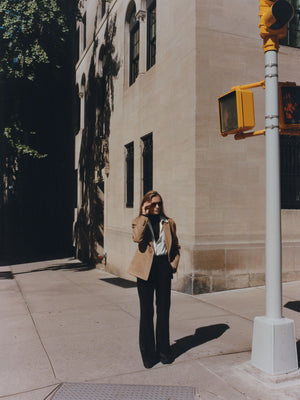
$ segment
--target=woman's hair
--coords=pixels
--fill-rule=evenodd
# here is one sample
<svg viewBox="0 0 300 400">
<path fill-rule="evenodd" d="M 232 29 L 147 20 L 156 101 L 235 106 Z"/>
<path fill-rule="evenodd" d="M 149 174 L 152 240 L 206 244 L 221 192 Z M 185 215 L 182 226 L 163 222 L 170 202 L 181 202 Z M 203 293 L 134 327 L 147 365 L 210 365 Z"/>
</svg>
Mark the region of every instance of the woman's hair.
<svg viewBox="0 0 300 400">
<path fill-rule="evenodd" d="M 151 202 L 153 197 L 159 196 L 161 200 L 161 202 L 160 215 L 165 216 L 163 217 L 167 218 L 166 214 L 165 214 L 162 197 L 157 191 L 151 190 L 152 191 L 148 191 L 144 196 L 141 202 L 139 210 L 139 215 L 142 215 L 142 207 L 144 203 L 148 201 Z"/>
</svg>

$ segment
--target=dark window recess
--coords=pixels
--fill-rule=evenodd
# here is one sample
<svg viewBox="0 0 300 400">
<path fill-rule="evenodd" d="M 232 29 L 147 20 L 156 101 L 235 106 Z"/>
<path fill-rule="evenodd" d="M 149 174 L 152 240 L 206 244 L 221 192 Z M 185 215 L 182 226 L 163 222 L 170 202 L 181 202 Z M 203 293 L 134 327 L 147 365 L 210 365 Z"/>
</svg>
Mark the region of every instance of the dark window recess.
<svg viewBox="0 0 300 400">
<path fill-rule="evenodd" d="M 81 101 L 79 95 L 79 89 L 77 84 L 76 86 L 75 95 L 74 108 L 75 106 L 74 119 L 74 133 L 77 135 L 80 129 L 80 117 L 81 109 L 80 111 L 81 105 Z"/>
<path fill-rule="evenodd" d="M 131 14 L 129 23 L 130 33 L 130 77 L 129 81 L 131 86 L 134 83 L 138 75 L 139 71 L 139 46 L 140 38 L 139 27 L 139 23 L 136 19 L 135 12 L 136 14 L 135 6 Z"/>
<path fill-rule="evenodd" d="M 86 47 L 86 41 L 87 37 L 86 32 L 86 14 L 85 14 L 82 19 L 82 26 L 83 32 L 82 36 L 83 40 L 83 51 Z"/>
<path fill-rule="evenodd" d="M 74 197 L 73 195 L 74 203 L 74 208 L 77 208 L 78 206 L 78 170 L 75 170 L 74 173 L 74 186 L 73 184 L 74 190 Z"/>
<path fill-rule="evenodd" d="M 80 33 L 79 29 L 76 30 L 75 41 L 75 63 L 77 63 L 79 59 L 80 54 L 79 53 L 80 34 Z"/>
<path fill-rule="evenodd" d="M 281 170 L 281 209 L 300 209 L 300 137 L 296 136 L 289 136 L 281 135 L 280 138 L 280 148 Z"/>
<path fill-rule="evenodd" d="M 149 134 L 142 139 L 143 143 L 143 151 L 142 155 L 143 165 L 143 192 L 144 194 L 153 189 L 153 143 L 152 134 Z"/>
<path fill-rule="evenodd" d="M 101 0 L 101 16 L 102 18 L 105 14 L 106 8 L 106 0 Z"/>
<path fill-rule="evenodd" d="M 291 0 L 290 2 L 294 9 L 294 16 L 288 25 L 288 29 L 287 36 L 279 41 L 280 44 L 285 45 L 292 47 L 300 48 L 300 4 L 299 0 Z"/>
<path fill-rule="evenodd" d="M 133 207 L 134 199 L 134 143 L 132 142 L 125 146 L 126 150 L 126 207 L 131 208 Z"/>
<path fill-rule="evenodd" d="M 156 60 L 156 0 L 148 0 L 147 3 L 147 69 L 149 69 L 155 64 Z"/>
</svg>

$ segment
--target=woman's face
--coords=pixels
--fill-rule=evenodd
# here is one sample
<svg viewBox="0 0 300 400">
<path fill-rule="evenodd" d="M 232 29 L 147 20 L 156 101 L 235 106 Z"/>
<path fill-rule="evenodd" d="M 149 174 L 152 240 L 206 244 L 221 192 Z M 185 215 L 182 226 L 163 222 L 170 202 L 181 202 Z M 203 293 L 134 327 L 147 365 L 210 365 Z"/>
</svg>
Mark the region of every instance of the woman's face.
<svg viewBox="0 0 300 400">
<path fill-rule="evenodd" d="M 149 209 L 150 214 L 155 215 L 160 215 L 161 211 L 161 205 L 162 201 L 160 197 L 161 196 L 154 196 L 151 201 L 150 210 Z"/>
</svg>

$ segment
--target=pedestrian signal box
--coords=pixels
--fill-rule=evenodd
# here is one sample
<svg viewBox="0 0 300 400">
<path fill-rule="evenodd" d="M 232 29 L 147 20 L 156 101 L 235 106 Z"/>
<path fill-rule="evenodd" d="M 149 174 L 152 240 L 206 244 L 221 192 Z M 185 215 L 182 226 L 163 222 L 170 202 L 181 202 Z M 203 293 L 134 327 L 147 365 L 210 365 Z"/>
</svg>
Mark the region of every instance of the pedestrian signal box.
<svg viewBox="0 0 300 400">
<path fill-rule="evenodd" d="M 292 130 L 300 130 L 300 86 L 296 86 L 296 84 L 287 82 L 288 83 L 279 83 L 279 125 L 281 129 Z"/>
<path fill-rule="evenodd" d="M 255 124 L 254 104 L 253 99 L 253 95 L 252 91 L 236 88 L 230 92 L 218 98 L 219 118 L 219 131 L 222 136 L 226 136 L 230 134 L 242 133 L 243 132 L 254 128 Z"/>
</svg>

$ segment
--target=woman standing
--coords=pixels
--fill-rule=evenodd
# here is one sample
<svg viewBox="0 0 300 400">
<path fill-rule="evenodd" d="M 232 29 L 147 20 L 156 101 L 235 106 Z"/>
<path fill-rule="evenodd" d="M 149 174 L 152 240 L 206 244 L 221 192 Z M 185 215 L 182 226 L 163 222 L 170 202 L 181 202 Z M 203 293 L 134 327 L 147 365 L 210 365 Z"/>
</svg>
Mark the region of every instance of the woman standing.
<svg viewBox="0 0 300 400">
<path fill-rule="evenodd" d="M 176 272 L 180 256 L 179 251 L 180 247 L 178 241 L 175 222 L 170 218 L 165 215 L 162 198 L 158 192 L 152 191 L 145 194 L 140 206 L 139 215 L 132 223 L 133 233 L 133 241 L 138 243 L 138 248 L 129 268 L 128 272 L 137 277 L 137 285 L 140 304 L 140 317 L 139 340 L 140 350 L 145 368 L 150 368 L 160 361 L 165 364 L 175 361 L 171 353 L 169 333 L 169 317 L 171 293 L 171 284 L 172 274 Z M 156 300 L 156 331 L 154 334 L 154 325 L 153 321 L 154 311 L 154 291 Z"/>
</svg>

